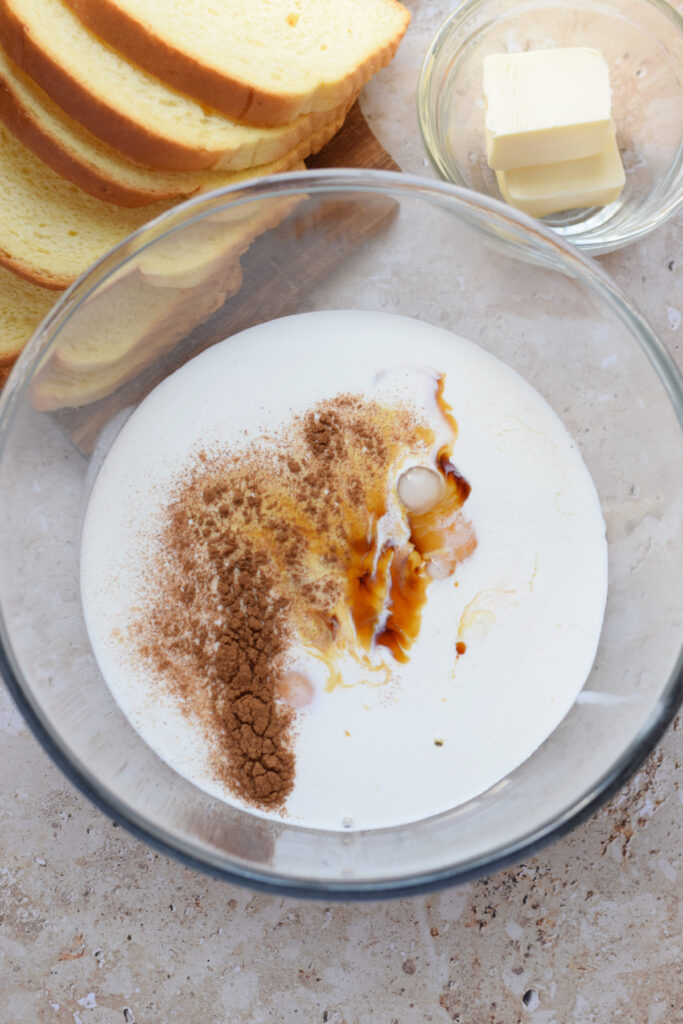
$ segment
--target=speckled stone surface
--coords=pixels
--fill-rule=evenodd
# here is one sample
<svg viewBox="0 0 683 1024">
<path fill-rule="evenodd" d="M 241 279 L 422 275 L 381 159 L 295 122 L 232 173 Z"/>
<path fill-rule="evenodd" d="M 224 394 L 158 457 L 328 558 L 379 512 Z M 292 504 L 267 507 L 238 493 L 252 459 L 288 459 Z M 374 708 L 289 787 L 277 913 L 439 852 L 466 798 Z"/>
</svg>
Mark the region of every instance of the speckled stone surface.
<svg viewBox="0 0 683 1024">
<path fill-rule="evenodd" d="M 683 1019 L 683 773 L 680 762 L 683 733 L 680 717 L 632 781 L 596 817 L 529 861 L 485 879 L 438 894 L 382 904 L 329 906 L 258 895 L 204 877 L 156 854 L 98 813 L 69 785 L 32 738 L 4 691 L 0 691 L 0 1023 L 5 1024 L 232 1024 L 279 1021 L 336 1024 L 448 1022 L 463 1024 L 675 1024 Z M 683 367 L 683 219 L 679 216 L 633 247 L 603 258 L 601 262 L 644 313 Z M 414 23 L 394 64 L 366 89 L 362 103 L 373 129 L 406 171 L 429 174 L 417 132 L 413 103 L 417 71 L 431 37 L 453 3 L 414 1 Z"/>
</svg>

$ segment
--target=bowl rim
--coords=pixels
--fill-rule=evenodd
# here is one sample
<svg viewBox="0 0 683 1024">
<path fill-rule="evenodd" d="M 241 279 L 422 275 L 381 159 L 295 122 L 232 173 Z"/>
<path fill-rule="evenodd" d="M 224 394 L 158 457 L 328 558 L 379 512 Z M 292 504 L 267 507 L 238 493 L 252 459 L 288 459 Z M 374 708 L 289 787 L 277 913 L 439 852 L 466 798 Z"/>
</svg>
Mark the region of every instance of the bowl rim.
<svg viewBox="0 0 683 1024">
<path fill-rule="evenodd" d="M 480 9 L 484 9 L 497 0 L 464 0 L 448 17 L 437 31 L 427 50 L 419 73 L 416 94 L 417 118 L 422 144 L 432 169 L 439 179 L 468 189 L 467 182 L 456 163 L 454 173 L 443 158 L 441 147 L 435 144 L 438 138 L 430 105 L 430 95 L 435 74 L 436 59 L 458 25 Z M 675 214 L 683 205 L 683 189 L 673 190 L 667 201 L 654 213 L 627 232 L 613 238 L 583 238 L 579 235 L 571 236 L 571 243 L 582 251 L 594 256 L 607 254 L 631 244 L 646 236 Z M 671 22 L 672 27 L 683 41 L 683 15 L 667 0 L 636 0 L 641 3 L 655 9 Z M 683 140 L 671 169 L 678 167 L 678 177 L 682 177 L 683 167 Z M 555 231 L 540 220 L 543 226 Z"/>
<path fill-rule="evenodd" d="M 0 607 L 0 674 L 35 737 L 70 781 L 107 816 L 162 853 L 223 880 L 273 894 L 342 901 L 382 899 L 415 895 L 472 880 L 514 864 L 567 833 L 598 810 L 633 774 L 662 737 L 683 700 L 683 649 L 653 710 L 621 757 L 562 813 L 503 848 L 442 869 L 379 881 L 303 881 L 234 863 L 226 867 L 225 858 L 213 856 L 149 823 L 99 782 L 73 752 L 67 749 L 23 686 Z M 568 269 L 593 289 L 627 327 L 652 364 L 665 389 L 680 424 L 683 429 L 683 378 L 661 340 L 634 306 L 600 266 L 548 228 L 497 200 L 448 183 L 394 171 L 332 170 L 322 169 L 261 178 L 192 198 L 156 218 L 115 247 L 75 282 L 41 324 L 19 359 L 0 397 L 0 459 L 15 407 L 49 337 L 103 280 L 166 231 L 181 229 L 215 209 L 217 203 L 229 205 L 287 195 L 361 192 L 448 201 L 455 211 L 471 209 L 490 215 L 517 235 L 553 251 L 559 268 Z"/>
</svg>

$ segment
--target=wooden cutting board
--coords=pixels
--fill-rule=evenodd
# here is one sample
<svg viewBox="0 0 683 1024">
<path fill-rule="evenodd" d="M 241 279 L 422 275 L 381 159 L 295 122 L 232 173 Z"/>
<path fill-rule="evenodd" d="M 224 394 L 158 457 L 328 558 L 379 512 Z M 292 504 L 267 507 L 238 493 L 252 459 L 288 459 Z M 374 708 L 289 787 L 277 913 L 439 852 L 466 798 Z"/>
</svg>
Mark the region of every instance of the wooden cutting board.
<svg viewBox="0 0 683 1024">
<path fill-rule="evenodd" d="M 399 171 L 400 167 L 380 144 L 370 129 L 362 113 L 357 101 L 352 108 L 342 128 L 324 148 L 316 155 L 308 158 L 306 162 L 309 169 L 340 167 Z"/>
<path fill-rule="evenodd" d="M 242 286 L 211 318 L 197 328 L 177 347 L 106 397 L 78 408 L 62 409 L 52 414 L 83 454 L 90 454 L 103 427 L 123 408 L 135 405 L 166 376 L 209 346 L 253 324 L 288 314 L 300 308 L 302 298 L 391 220 L 396 212 L 396 202 L 382 197 L 370 197 L 366 200 L 329 201 L 315 204 L 315 230 L 295 233 L 278 244 L 276 265 L 267 235 L 255 241 L 241 260 L 244 278 Z M 356 102 L 340 132 L 317 154 L 306 161 L 309 168 L 360 168 L 382 170 L 400 170 L 398 166 L 373 135 Z"/>
</svg>

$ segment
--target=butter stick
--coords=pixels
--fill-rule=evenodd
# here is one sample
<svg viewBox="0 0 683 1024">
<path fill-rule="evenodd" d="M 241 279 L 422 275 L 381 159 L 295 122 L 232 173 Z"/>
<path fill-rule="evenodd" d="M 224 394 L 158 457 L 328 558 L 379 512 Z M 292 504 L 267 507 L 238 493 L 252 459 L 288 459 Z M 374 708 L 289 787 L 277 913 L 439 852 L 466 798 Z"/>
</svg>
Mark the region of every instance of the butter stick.
<svg viewBox="0 0 683 1024">
<path fill-rule="evenodd" d="M 575 208 L 607 205 L 617 199 L 625 182 L 624 170 L 616 140 L 615 130 L 612 125 L 607 146 L 597 155 L 582 159 L 496 172 L 497 181 L 503 198 L 512 206 L 533 216 L 540 217 L 553 213 Z"/>
<path fill-rule="evenodd" d="M 487 160 L 492 169 L 503 171 L 543 164 L 553 164 L 590 157 L 604 150 L 608 142 L 611 126 L 611 101 L 608 66 L 601 54 L 592 49 L 577 47 L 491 55 L 485 58 L 483 64 L 486 119 Z"/>
</svg>

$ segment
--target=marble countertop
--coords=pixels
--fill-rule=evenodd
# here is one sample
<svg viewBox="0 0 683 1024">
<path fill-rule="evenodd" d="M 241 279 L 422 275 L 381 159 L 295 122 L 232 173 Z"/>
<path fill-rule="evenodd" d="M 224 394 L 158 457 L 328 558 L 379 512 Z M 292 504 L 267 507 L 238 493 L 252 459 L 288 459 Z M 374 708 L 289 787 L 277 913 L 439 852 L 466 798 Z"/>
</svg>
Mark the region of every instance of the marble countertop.
<svg viewBox="0 0 683 1024">
<path fill-rule="evenodd" d="M 30 734 L 4 690 L 0 689 L 0 738 L 3 748 L 0 800 L 0 1019 L 12 1024 L 228 1024 L 276 1021 L 337 1024 L 451 1022 L 458 1024 L 672 1024 L 683 1019 L 683 782 L 680 715 L 643 767 L 611 803 L 573 833 L 518 866 L 458 888 L 427 896 L 377 904 L 327 905 L 253 894 L 206 877 L 154 852 L 96 811 L 65 779 Z M 394 63 L 365 90 L 361 103 L 372 129 L 404 170 L 431 176 L 419 139 L 413 104 L 417 72 L 432 35 L 455 4 L 444 0 L 409 0 L 414 22 Z M 683 216 L 676 217 L 636 245 L 599 261 L 638 305 L 683 368 Z"/>
</svg>

